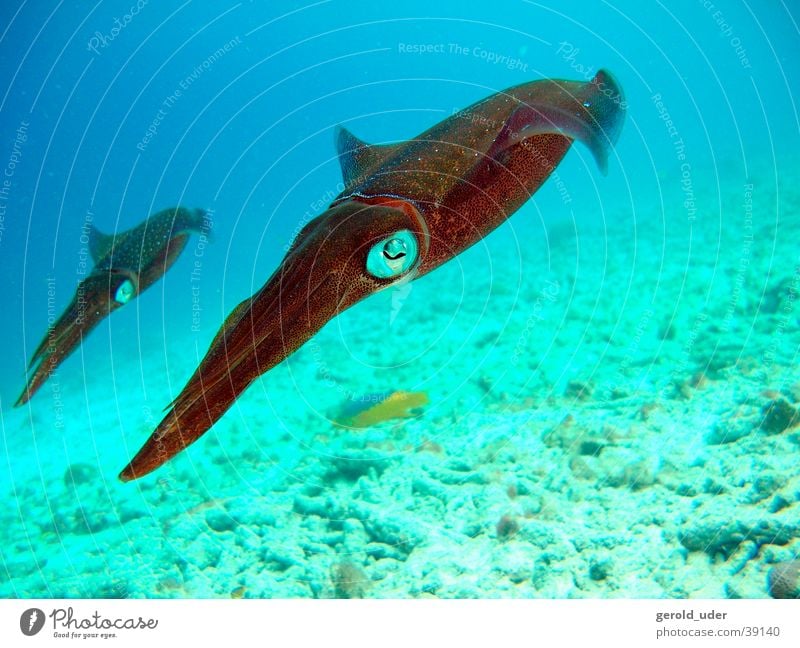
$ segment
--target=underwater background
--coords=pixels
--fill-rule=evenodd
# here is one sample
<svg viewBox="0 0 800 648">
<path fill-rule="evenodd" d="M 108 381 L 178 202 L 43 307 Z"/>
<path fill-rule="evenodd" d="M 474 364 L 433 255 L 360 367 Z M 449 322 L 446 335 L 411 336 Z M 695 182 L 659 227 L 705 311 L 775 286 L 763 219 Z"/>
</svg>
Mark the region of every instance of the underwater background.
<svg viewBox="0 0 800 648">
<path fill-rule="evenodd" d="M 769 570 L 790 569 L 800 553 L 800 379 L 796 370 L 800 345 L 800 190 L 799 51 L 797 5 L 713 0 L 661 2 L 318 2 L 10 2 L 0 5 L 0 167 L 0 268 L 2 361 L 0 375 L 0 597 L 769 597 Z M 627 117 L 604 178 L 586 148 L 577 143 L 537 194 L 498 230 L 446 265 L 412 284 L 383 291 L 339 316 L 289 359 L 256 381 L 204 438 L 154 473 L 126 485 L 116 479 L 190 376 L 230 310 L 264 284 L 302 224 L 320 213 L 343 187 L 332 136 L 337 123 L 375 144 L 411 138 L 470 103 L 514 84 L 549 77 L 588 81 L 600 67 L 610 70 L 625 91 Z M 177 204 L 210 210 L 213 234 L 191 238 L 184 254 L 159 283 L 101 323 L 28 404 L 14 409 L 33 350 L 72 297 L 86 259 L 86 223 L 108 233 L 129 229 L 156 211 Z"/>
</svg>

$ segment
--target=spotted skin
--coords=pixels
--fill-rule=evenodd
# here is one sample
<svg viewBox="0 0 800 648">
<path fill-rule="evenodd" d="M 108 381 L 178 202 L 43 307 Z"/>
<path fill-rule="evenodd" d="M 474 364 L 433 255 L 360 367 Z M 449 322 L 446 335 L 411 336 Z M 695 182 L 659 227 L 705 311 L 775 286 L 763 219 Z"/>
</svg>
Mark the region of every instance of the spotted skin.
<svg viewBox="0 0 800 648">
<path fill-rule="evenodd" d="M 93 229 L 90 236 L 90 246 L 95 264 L 87 277 L 81 281 L 71 302 L 58 320 L 48 331 L 32 356 L 29 367 L 33 371 L 25 388 L 17 401 L 16 407 L 26 403 L 99 322 L 152 285 L 173 265 L 187 244 L 190 232 L 200 232 L 208 229 L 205 210 L 176 207 L 157 212 L 135 228 L 110 236 Z"/>
<path fill-rule="evenodd" d="M 626 107 L 621 92 L 610 74 L 602 71 L 588 83 L 545 80 L 523 84 L 491 96 L 442 121 L 409 142 L 382 146 L 367 146 L 342 128 L 337 135 L 345 188 L 325 213 L 304 226 L 276 271 L 256 294 L 235 307 L 214 339 L 206 355 L 155 431 L 119 477 L 126 481 L 148 474 L 204 434 L 255 379 L 293 353 L 332 318 L 366 297 L 397 282 L 415 279 L 433 270 L 485 237 L 523 204 L 541 186 L 577 138 L 588 146 L 604 169 L 608 152 L 617 138 Z M 419 259 L 400 275 L 381 279 L 366 271 L 369 249 L 401 231 L 412 232 L 417 244 Z"/>
</svg>

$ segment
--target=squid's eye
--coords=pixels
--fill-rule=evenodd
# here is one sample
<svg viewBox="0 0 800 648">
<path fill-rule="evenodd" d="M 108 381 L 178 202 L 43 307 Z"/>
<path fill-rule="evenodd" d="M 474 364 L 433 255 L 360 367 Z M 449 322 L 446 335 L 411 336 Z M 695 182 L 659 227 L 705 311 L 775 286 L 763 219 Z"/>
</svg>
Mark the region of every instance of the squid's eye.
<svg viewBox="0 0 800 648">
<path fill-rule="evenodd" d="M 130 279 L 126 279 L 117 289 L 114 297 L 115 301 L 121 304 L 127 304 L 134 295 L 134 286 Z"/>
<path fill-rule="evenodd" d="M 409 270 L 416 263 L 418 256 L 418 248 L 415 236 L 408 230 L 400 230 L 373 246 L 368 253 L 366 268 L 371 275 L 380 278 L 390 278 L 398 276 Z"/>
</svg>

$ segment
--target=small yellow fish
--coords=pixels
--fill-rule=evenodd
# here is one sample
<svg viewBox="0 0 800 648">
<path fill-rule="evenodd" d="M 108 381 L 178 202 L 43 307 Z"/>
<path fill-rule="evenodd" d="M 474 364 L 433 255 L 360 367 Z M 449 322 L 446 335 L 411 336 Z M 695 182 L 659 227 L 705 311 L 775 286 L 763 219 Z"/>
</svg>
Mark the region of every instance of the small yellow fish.
<svg viewBox="0 0 800 648">
<path fill-rule="evenodd" d="M 430 402 L 425 392 L 416 392 L 396 391 L 382 394 L 369 394 L 357 397 L 345 402 L 332 420 L 334 424 L 343 427 L 362 428 L 374 425 L 388 420 L 402 418 L 410 418 L 420 415 L 415 411 Z"/>
</svg>

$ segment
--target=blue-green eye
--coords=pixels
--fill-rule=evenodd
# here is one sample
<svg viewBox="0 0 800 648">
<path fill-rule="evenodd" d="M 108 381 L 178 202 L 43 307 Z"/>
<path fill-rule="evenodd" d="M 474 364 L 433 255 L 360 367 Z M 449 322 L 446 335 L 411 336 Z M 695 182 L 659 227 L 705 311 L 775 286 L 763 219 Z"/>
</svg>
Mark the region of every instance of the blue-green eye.
<svg viewBox="0 0 800 648">
<path fill-rule="evenodd" d="M 416 263 L 418 256 L 418 248 L 416 238 L 410 230 L 400 230 L 373 246 L 370 250 L 367 258 L 366 269 L 372 275 L 379 278 L 390 278 L 398 276 L 406 272 Z"/>
<path fill-rule="evenodd" d="M 115 301 L 121 304 L 127 304 L 134 295 L 134 287 L 132 281 L 127 278 L 117 289 L 114 297 Z"/>
</svg>

